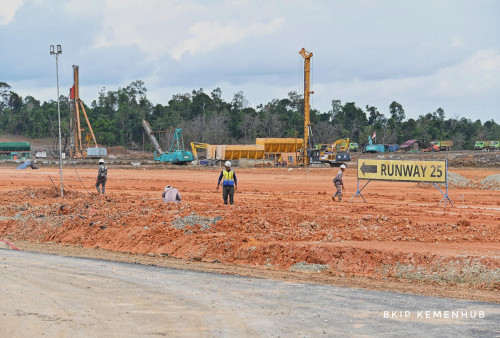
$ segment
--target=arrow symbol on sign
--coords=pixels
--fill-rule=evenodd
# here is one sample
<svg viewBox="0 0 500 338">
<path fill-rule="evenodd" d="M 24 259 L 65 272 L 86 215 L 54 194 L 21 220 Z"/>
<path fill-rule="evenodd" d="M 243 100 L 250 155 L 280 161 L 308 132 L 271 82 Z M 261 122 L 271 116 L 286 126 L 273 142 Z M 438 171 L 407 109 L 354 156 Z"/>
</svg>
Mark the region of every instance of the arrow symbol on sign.
<svg viewBox="0 0 500 338">
<path fill-rule="evenodd" d="M 361 170 L 364 176 L 365 173 L 377 173 L 377 165 L 366 165 L 363 161 L 362 167 L 361 165 Z"/>
</svg>

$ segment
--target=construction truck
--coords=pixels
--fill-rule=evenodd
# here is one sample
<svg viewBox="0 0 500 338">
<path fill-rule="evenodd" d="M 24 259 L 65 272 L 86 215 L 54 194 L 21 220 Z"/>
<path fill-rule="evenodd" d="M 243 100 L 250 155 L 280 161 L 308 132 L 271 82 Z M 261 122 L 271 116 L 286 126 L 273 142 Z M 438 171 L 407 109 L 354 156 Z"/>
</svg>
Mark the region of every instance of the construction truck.
<svg viewBox="0 0 500 338">
<path fill-rule="evenodd" d="M 428 148 L 424 148 L 423 151 L 426 152 L 431 152 L 446 151 L 450 151 L 452 146 L 453 146 L 453 141 L 451 140 L 447 140 L 449 141 L 434 141 L 430 142 Z"/>
<path fill-rule="evenodd" d="M 450 151 L 454 144 L 452 140 L 448 140 L 444 141 L 436 141 L 430 142 L 438 146 L 440 151 Z"/>
<path fill-rule="evenodd" d="M 90 157 L 99 158 L 107 156 L 107 148 L 99 147 L 83 103 L 79 96 L 79 66 L 73 64 L 74 84 L 70 91 L 70 156 L 77 159 Z M 82 131 L 85 131 L 82 125 L 80 115 L 80 108 L 86 120 L 88 129 L 84 138 L 82 138 Z"/>
<path fill-rule="evenodd" d="M 489 141 L 489 144 L 488 149 L 491 150 L 497 151 L 500 150 L 500 141 Z"/>
<path fill-rule="evenodd" d="M 359 150 L 359 146 L 358 143 L 352 142 L 353 143 L 349 143 L 349 151 L 356 152 Z"/>
<path fill-rule="evenodd" d="M 475 141 L 474 148 L 474 150 L 499 150 L 500 146 L 500 142 L 498 141 Z"/>
<path fill-rule="evenodd" d="M 166 162 L 174 164 L 187 164 L 193 161 L 193 155 L 191 151 L 187 151 L 184 147 L 184 143 L 182 137 L 182 129 L 178 128 L 174 130 L 174 134 L 171 145 L 169 150 L 165 152 L 161 149 L 161 147 L 153 133 L 152 129 L 147 121 L 143 119 L 142 123 L 146 133 L 151 141 L 156 150 L 154 152 L 154 160 L 161 162 Z M 170 132 L 168 131 L 160 131 L 163 132 Z"/>
<path fill-rule="evenodd" d="M 489 142 L 487 141 L 475 141 L 474 146 L 474 150 L 483 150 L 487 149 L 487 144 L 489 147 Z"/>
<path fill-rule="evenodd" d="M 439 152 L 440 150 L 440 149 L 439 145 L 435 142 L 430 142 L 429 147 L 423 149 L 422 148 L 423 152 Z"/>
</svg>

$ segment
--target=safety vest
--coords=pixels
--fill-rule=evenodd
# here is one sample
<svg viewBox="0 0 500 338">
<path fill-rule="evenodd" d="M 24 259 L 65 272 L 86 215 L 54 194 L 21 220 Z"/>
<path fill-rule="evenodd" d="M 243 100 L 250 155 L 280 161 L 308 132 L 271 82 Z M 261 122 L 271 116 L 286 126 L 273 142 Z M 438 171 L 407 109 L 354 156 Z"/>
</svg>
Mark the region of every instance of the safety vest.
<svg viewBox="0 0 500 338">
<path fill-rule="evenodd" d="M 223 171 L 223 185 L 230 185 L 228 186 L 234 185 L 234 171 L 231 169 L 230 171 L 224 170 Z"/>
</svg>

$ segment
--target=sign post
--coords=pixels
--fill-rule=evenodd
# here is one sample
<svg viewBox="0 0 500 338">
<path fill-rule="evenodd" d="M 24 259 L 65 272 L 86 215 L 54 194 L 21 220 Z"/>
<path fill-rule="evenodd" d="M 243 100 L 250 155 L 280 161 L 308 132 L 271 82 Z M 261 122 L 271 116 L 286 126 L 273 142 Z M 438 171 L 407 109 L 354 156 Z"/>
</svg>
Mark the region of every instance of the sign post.
<svg viewBox="0 0 500 338">
<path fill-rule="evenodd" d="M 448 195 L 447 168 L 447 160 L 441 160 L 437 161 L 433 160 L 396 160 L 374 159 L 359 159 L 357 171 L 357 192 L 352 196 L 351 200 L 356 197 L 360 197 L 366 202 L 361 192 L 368 184 L 371 180 L 410 182 L 419 182 L 432 183 L 444 196 L 439 203 L 445 202 L 445 207 L 448 200 L 452 206 L 454 206 Z M 436 185 L 439 183 L 444 183 L 446 188 L 445 193 Z M 359 180 L 369 180 L 360 190 Z"/>
</svg>

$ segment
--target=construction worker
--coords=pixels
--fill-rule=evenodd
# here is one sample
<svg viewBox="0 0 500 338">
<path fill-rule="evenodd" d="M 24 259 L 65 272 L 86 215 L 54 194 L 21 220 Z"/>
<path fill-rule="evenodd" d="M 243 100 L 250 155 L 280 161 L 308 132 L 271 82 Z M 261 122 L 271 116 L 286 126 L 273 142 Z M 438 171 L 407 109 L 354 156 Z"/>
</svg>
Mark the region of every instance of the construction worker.
<svg viewBox="0 0 500 338">
<path fill-rule="evenodd" d="M 104 164 L 104 160 L 100 159 L 98 163 L 99 167 L 97 177 L 96 183 L 95 185 L 98 193 L 101 193 L 101 190 L 99 188 L 100 185 L 102 185 L 102 194 L 106 193 L 105 192 L 105 186 L 107 179 L 107 168 Z"/>
<path fill-rule="evenodd" d="M 229 198 L 229 202 L 232 206 L 234 203 L 234 193 L 237 189 L 237 180 L 235 172 L 231 169 L 231 165 L 232 165 L 230 161 L 226 161 L 224 165 L 225 165 L 225 170 L 222 171 L 219 177 L 217 186 L 216 190 L 218 190 L 222 179 L 223 181 L 223 200 L 225 205 L 229 204 L 228 203 L 228 196 Z"/>
<path fill-rule="evenodd" d="M 178 190 L 169 185 L 167 185 L 162 193 L 163 202 L 165 203 L 170 202 L 180 203 L 181 201 L 181 196 Z"/>
<path fill-rule="evenodd" d="M 333 201 L 336 201 L 335 197 L 338 195 L 339 201 L 340 203 L 342 196 L 342 191 L 346 191 L 345 190 L 343 182 L 343 173 L 346 169 L 345 163 L 340 166 L 340 169 L 337 174 L 333 180 L 333 182 L 335 185 L 337 190 L 333 196 L 331 197 Z"/>
</svg>

